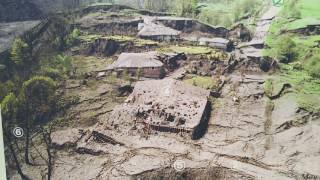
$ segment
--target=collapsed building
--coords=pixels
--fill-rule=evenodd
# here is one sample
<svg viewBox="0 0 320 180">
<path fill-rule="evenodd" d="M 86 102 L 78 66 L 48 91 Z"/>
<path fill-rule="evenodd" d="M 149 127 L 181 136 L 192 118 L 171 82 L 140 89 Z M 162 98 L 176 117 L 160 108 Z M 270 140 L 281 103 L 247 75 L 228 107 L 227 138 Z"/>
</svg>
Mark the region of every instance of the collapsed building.
<svg viewBox="0 0 320 180">
<path fill-rule="evenodd" d="M 113 122 L 111 124 L 116 125 L 131 124 L 134 126 L 138 126 L 138 124 L 142 124 L 150 129 L 165 132 L 185 132 L 190 133 L 192 139 L 197 139 L 203 136 L 206 130 L 206 129 L 210 114 L 210 104 L 208 100 L 210 92 L 201 88 L 186 84 L 180 81 L 165 78 L 167 79 L 159 80 L 141 81 L 136 84 L 132 93 L 127 99 L 124 104 L 117 106 L 114 110 L 110 118 Z"/>
</svg>

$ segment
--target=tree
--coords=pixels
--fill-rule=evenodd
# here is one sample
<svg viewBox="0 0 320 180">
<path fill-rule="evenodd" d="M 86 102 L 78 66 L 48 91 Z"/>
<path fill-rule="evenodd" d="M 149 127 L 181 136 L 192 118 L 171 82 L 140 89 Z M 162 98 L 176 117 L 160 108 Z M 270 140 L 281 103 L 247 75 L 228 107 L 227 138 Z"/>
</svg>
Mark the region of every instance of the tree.
<svg viewBox="0 0 320 180">
<path fill-rule="evenodd" d="M 291 39 L 291 37 L 286 35 L 279 38 L 279 41 L 278 39 L 275 49 L 276 47 L 276 53 L 275 57 L 281 62 L 284 63 L 288 63 L 294 60 L 294 59 L 296 55 L 296 46 L 295 42 Z"/>
<path fill-rule="evenodd" d="M 30 129 L 35 122 L 44 123 L 55 109 L 55 94 L 56 84 L 51 78 L 39 76 L 36 76 L 27 81 L 23 82 L 22 91 L 20 95 L 21 103 L 23 104 L 25 121 L 26 135 L 25 157 L 26 163 L 32 165 L 32 164 L 29 158 L 29 149 Z"/>
<path fill-rule="evenodd" d="M 21 38 L 17 38 L 13 43 L 11 51 L 11 59 L 16 65 L 21 66 L 27 65 L 31 60 L 31 52 L 29 47 L 27 43 L 24 42 Z"/>
<path fill-rule="evenodd" d="M 12 137 L 11 130 L 12 130 L 15 123 L 17 111 L 18 103 L 16 96 L 12 93 L 9 93 L 3 100 L 1 103 L 1 107 L 3 116 L 4 134 L 4 135 L 6 142 L 5 144 L 8 145 L 10 151 L 16 166 L 16 168 L 18 172 L 22 179 L 26 179 L 27 180 L 29 179 L 23 172 L 21 168 L 21 166 L 14 147 L 12 143 L 13 142 Z"/>
<path fill-rule="evenodd" d="M 6 83 L 0 83 L 0 103 L 2 99 L 6 97 L 5 96 L 11 92 L 15 92 L 17 89 L 16 85 L 13 81 L 9 80 L 9 81 L 4 82 Z"/>
<path fill-rule="evenodd" d="M 60 66 L 61 66 L 61 70 L 63 73 L 70 74 L 71 71 L 73 70 L 72 59 L 70 56 L 58 55 L 54 58 L 57 58 L 55 59 Z"/>
</svg>

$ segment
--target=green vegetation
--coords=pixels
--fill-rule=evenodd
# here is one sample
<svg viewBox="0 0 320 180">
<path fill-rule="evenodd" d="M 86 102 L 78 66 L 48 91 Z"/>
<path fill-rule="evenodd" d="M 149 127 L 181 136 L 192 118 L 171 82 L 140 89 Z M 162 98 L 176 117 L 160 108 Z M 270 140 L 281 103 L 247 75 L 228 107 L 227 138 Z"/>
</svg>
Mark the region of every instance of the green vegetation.
<svg viewBox="0 0 320 180">
<path fill-rule="evenodd" d="M 42 60 L 40 64 L 41 65 L 40 70 L 40 74 L 43 75 L 44 75 L 56 80 L 71 74 L 70 73 L 74 70 L 72 63 L 73 59 L 72 57 L 61 54 L 56 54 L 58 55 L 53 55 L 45 58 L 43 59 Z"/>
<path fill-rule="evenodd" d="M 202 46 L 170 46 L 168 47 L 162 47 L 158 49 L 159 52 L 166 53 L 171 52 L 180 53 L 184 53 L 188 55 L 200 55 L 207 58 L 207 59 L 211 61 L 220 60 L 227 60 L 229 59 L 229 55 L 226 53 L 220 50 L 208 47 Z"/>
<path fill-rule="evenodd" d="M 130 36 L 124 36 L 126 35 L 120 36 L 122 35 L 105 36 L 97 34 L 90 34 L 86 35 L 82 35 L 77 38 L 81 40 L 80 41 L 88 43 L 91 43 L 98 39 L 105 39 L 112 40 L 116 41 L 120 43 L 128 42 L 132 42 L 137 46 L 139 47 L 149 45 L 155 45 L 159 44 L 158 42 L 150 40 L 142 39 L 136 37 Z"/>
<path fill-rule="evenodd" d="M 299 19 L 298 19 L 292 22 L 288 23 L 287 28 L 287 30 L 293 30 L 307 27 L 308 25 L 313 24 L 319 23 L 319 20 L 315 18 L 311 17 L 305 17 L 307 18 Z"/>
<path fill-rule="evenodd" d="M 16 65 L 21 66 L 28 65 L 26 64 L 30 63 L 31 59 L 30 49 L 27 43 L 26 43 L 20 38 L 16 38 L 12 46 L 11 55 L 11 59 Z"/>
<path fill-rule="evenodd" d="M 283 63 L 287 63 L 291 62 L 295 59 L 296 55 L 296 45 L 294 41 L 293 41 L 289 35 L 287 36 L 281 36 L 277 42 L 276 46 L 275 57 L 279 62 Z"/>
<path fill-rule="evenodd" d="M 297 8 L 298 6 L 302 17 L 313 17 L 319 19 L 320 19 L 319 2 L 318 0 L 300 0 L 299 2 L 298 0 Z"/>
<path fill-rule="evenodd" d="M 316 78 L 320 78 L 320 54 L 315 54 L 317 55 L 312 56 L 308 61 L 305 67 L 305 68 L 310 75 Z"/>
<path fill-rule="evenodd" d="M 320 97 L 318 93 L 318 95 L 308 94 L 301 94 L 303 95 L 299 95 L 298 100 L 298 102 L 300 106 L 308 111 L 313 112 L 320 112 Z"/>
<path fill-rule="evenodd" d="M 318 100 L 320 96 L 320 80 L 319 78 L 315 78 L 308 73 L 308 71 L 301 69 L 296 69 L 295 64 L 292 63 L 288 65 L 283 65 L 281 66 L 282 72 L 280 75 L 281 76 L 277 78 L 276 77 L 277 81 L 273 81 L 274 86 L 285 83 L 288 83 L 292 85 L 292 89 L 293 91 L 296 95 L 300 106 L 309 111 L 318 112 L 320 112 L 315 110 L 319 107 L 320 107 L 320 101 Z"/>
<path fill-rule="evenodd" d="M 196 46 L 168 46 L 170 47 L 160 48 L 159 51 L 162 52 L 172 52 L 183 53 L 196 55 L 199 54 L 210 54 L 214 49 L 206 47 Z"/>
<path fill-rule="evenodd" d="M 281 73 L 277 81 L 273 81 L 274 86 L 285 83 L 291 83 L 293 91 L 297 97 L 299 105 L 309 111 L 319 112 L 320 103 L 319 99 L 320 95 L 320 83 L 319 79 L 320 65 L 319 53 L 320 37 L 319 35 L 310 35 L 308 36 L 294 32 L 293 30 L 306 27 L 308 25 L 320 21 L 320 6 L 317 6 L 317 0 L 292 0 L 290 1 L 284 1 L 285 4 L 281 11 L 277 20 L 272 23 L 269 35 L 267 39 L 267 44 L 271 48 L 264 52 L 265 54 L 278 59 L 280 63 L 289 63 L 287 64 L 281 64 Z"/>
<path fill-rule="evenodd" d="M 207 0 L 202 3 L 199 3 L 199 6 L 202 7 L 199 14 L 197 18 L 204 22 L 214 25 L 218 25 L 227 27 L 231 27 L 235 23 L 240 22 L 248 25 L 251 23 L 248 18 L 249 16 L 254 17 L 261 13 L 263 6 L 268 3 L 261 0 L 229 0 L 228 2 L 222 1 Z"/>
<path fill-rule="evenodd" d="M 75 29 L 67 36 L 66 41 L 66 45 L 69 47 L 73 45 L 81 34 L 80 30 L 76 28 L 77 29 Z"/>
<path fill-rule="evenodd" d="M 205 76 L 189 75 L 190 76 L 185 79 L 187 80 L 183 80 L 187 83 L 195 86 L 201 87 L 205 89 L 212 90 L 214 90 L 218 88 L 219 83 L 215 81 L 212 77 Z"/>
<path fill-rule="evenodd" d="M 63 50 L 66 46 L 66 42 L 68 34 L 68 26 L 60 19 L 54 19 L 56 20 L 47 27 L 50 33 L 46 34 L 46 41 L 37 48 L 33 47 L 34 42 L 30 42 L 30 34 L 26 34 L 25 36 L 15 39 L 12 46 L 9 57 L 2 58 L 0 61 L 4 65 L 0 72 L 0 101 L 3 114 L 3 123 L 6 134 L 11 134 L 12 127 L 19 126 L 23 126 L 25 131 L 25 143 L 22 147 L 24 148 L 24 161 L 29 165 L 35 164 L 30 157 L 29 150 L 31 140 L 31 133 L 36 126 L 41 128 L 43 137 L 47 140 L 47 136 L 45 128 L 46 123 L 54 117 L 56 112 L 64 107 L 57 105 L 61 97 L 56 94 L 56 88 L 59 84 L 51 78 L 43 75 L 51 75 L 58 80 L 58 75 L 63 74 L 68 71 L 70 63 L 64 58 L 54 58 L 57 50 Z M 14 160 L 17 168 L 22 179 L 28 179 L 22 172 L 19 162 L 21 158 L 17 158 L 16 152 L 13 150 L 18 143 L 15 139 L 11 141 L 9 136 L 6 135 L 6 140 L 13 143 L 8 145 Z M 78 32 L 74 31 L 71 36 L 76 36 Z M 59 79 L 58 83 L 63 83 L 63 79 Z M 51 62 L 50 59 L 56 59 Z"/>
<path fill-rule="evenodd" d="M 264 89 L 266 96 L 271 97 L 272 97 L 273 93 L 273 83 L 272 79 L 267 79 L 264 84 Z"/>
</svg>

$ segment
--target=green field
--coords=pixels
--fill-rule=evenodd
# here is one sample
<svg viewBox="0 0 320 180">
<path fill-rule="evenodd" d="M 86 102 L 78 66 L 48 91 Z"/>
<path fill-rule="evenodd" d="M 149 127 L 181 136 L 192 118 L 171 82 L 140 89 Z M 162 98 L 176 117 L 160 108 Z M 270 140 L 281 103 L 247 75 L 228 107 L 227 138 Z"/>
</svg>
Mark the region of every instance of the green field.
<svg viewBox="0 0 320 180">
<path fill-rule="evenodd" d="M 300 0 L 298 4 L 298 6 L 301 12 L 302 18 L 309 17 L 317 18 L 320 19 L 320 4 L 319 0 Z"/>
<path fill-rule="evenodd" d="M 206 76 L 190 75 L 189 74 L 190 78 L 189 76 L 186 80 L 183 81 L 189 84 L 197 86 L 205 89 L 212 90 L 216 89 L 218 87 L 218 83 L 211 78 L 213 77 Z"/>
</svg>

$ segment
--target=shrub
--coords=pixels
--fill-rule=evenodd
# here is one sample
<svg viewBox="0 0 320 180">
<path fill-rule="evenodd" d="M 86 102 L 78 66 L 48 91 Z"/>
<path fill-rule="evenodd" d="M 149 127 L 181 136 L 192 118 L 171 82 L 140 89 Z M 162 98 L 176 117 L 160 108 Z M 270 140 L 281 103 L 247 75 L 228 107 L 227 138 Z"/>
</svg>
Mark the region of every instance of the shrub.
<svg viewBox="0 0 320 180">
<path fill-rule="evenodd" d="M 61 77 L 61 73 L 58 69 L 47 67 L 49 68 L 43 68 L 42 71 L 42 75 L 45 76 L 52 78 L 52 79 L 57 80 L 61 78 L 62 76 Z"/>
<path fill-rule="evenodd" d="M 288 63 L 293 61 L 297 54 L 296 51 L 296 45 L 294 41 L 290 38 L 291 37 L 287 35 L 279 38 L 278 42 L 276 44 L 276 52 L 275 50 L 276 55 L 275 55 L 278 60 L 282 63 Z"/>
<path fill-rule="evenodd" d="M 76 29 L 73 30 L 67 37 L 65 41 L 66 41 L 65 44 L 69 47 L 75 44 L 75 43 L 77 39 L 81 34 L 80 30 L 76 28 Z"/>
<path fill-rule="evenodd" d="M 22 40 L 23 39 L 17 38 L 13 43 L 11 51 L 11 59 L 15 64 L 19 66 L 23 66 L 27 64 L 28 64 L 31 59 L 31 55 L 29 45 Z"/>
<path fill-rule="evenodd" d="M 311 76 L 318 78 L 320 78 L 320 53 L 318 54 L 317 54 L 310 58 L 307 63 L 305 67 L 305 68 Z"/>
</svg>

